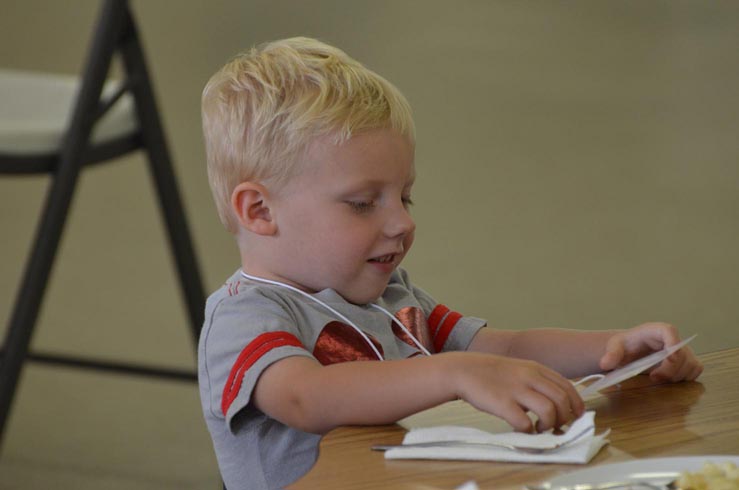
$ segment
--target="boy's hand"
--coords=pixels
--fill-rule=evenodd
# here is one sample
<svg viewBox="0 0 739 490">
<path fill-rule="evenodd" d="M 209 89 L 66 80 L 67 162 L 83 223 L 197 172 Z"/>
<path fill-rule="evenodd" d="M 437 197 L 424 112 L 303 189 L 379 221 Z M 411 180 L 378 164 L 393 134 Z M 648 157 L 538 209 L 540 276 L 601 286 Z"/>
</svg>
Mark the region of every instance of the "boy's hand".
<svg viewBox="0 0 739 490">
<path fill-rule="evenodd" d="M 556 372 L 536 362 L 494 355 L 467 352 L 458 357 L 452 364 L 453 373 L 452 378 L 459 396 L 477 408 L 503 418 L 517 430 L 525 432 L 539 431 L 560 427 L 578 417 L 584 412 L 584 403 L 571 382 Z M 539 417 L 535 429 L 526 411 L 531 411 Z"/>
<path fill-rule="evenodd" d="M 677 329 L 671 325 L 663 323 L 647 323 L 613 335 L 606 344 L 606 351 L 599 363 L 602 370 L 611 370 L 656 351 L 679 343 L 680 339 Z M 671 355 L 650 372 L 650 377 L 656 381 L 671 381 L 694 380 L 701 374 L 703 367 L 690 348 L 686 346 Z"/>
</svg>

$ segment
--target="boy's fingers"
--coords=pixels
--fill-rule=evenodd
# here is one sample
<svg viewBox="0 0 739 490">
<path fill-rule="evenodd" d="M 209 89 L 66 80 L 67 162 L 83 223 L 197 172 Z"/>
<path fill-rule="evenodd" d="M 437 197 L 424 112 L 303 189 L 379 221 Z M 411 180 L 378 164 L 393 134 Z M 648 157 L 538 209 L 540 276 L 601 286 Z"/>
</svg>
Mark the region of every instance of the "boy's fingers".
<svg viewBox="0 0 739 490">
<path fill-rule="evenodd" d="M 639 344 L 647 348 L 651 351 L 657 351 L 676 344 L 680 342 L 680 336 L 677 328 L 670 324 L 658 322 L 642 324 L 634 329 L 638 334 L 636 338 L 640 339 Z"/>
<path fill-rule="evenodd" d="M 685 380 L 694 380 L 702 371 L 702 366 L 695 358 L 691 351 L 686 348 L 684 348 L 671 355 L 660 364 L 650 375 L 652 379 L 660 381 L 671 381 L 675 382 Z"/>
<path fill-rule="evenodd" d="M 612 337 L 608 342 L 606 346 L 606 351 L 599 363 L 600 368 L 604 370 L 611 370 L 617 367 L 623 358 L 624 356 L 624 346 L 621 339 L 617 337 Z"/>
<path fill-rule="evenodd" d="M 515 431 L 529 433 L 533 432 L 534 427 L 531 420 L 522 407 L 512 399 L 510 402 L 501 407 L 500 413 L 494 413 L 509 423 L 513 427 Z"/>
<path fill-rule="evenodd" d="M 693 375 L 697 368 L 699 369 L 698 374 L 702 371 L 702 365 L 693 356 L 692 352 L 685 352 L 683 361 L 678 370 L 671 379 L 671 381 L 694 380 L 697 376 Z"/>
<path fill-rule="evenodd" d="M 698 363 L 693 369 L 687 379 L 691 381 L 692 381 L 698 378 L 703 371 L 703 365 L 699 363 Z"/>
<path fill-rule="evenodd" d="M 555 372 L 553 378 L 548 377 L 546 378 L 555 383 L 563 397 L 561 404 L 562 408 L 561 412 L 564 418 L 568 420 L 574 415 L 574 417 L 579 417 L 585 410 L 585 406 L 579 392 L 573 384 L 573 383 Z M 548 395 L 555 400 L 556 394 L 552 393 Z"/>
<path fill-rule="evenodd" d="M 531 390 L 524 394 L 521 398 L 522 405 L 529 410 L 537 415 L 538 419 L 536 423 L 536 431 L 542 431 L 557 426 L 558 412 L 554 402 L 546 396 L 537 391 Z"/>
<path fill-rule="evenodd" d="M 652 371 L 649 375 L 652 380 L 657 381 L 664 381 L 671 380 L 677 371 L 676 371 L 675 367 L 668 364 L 664 364 L 668 361 L 663 361 L 663 363 Z"/>
<path fill-rule="evenodd" d="M 683 360 L 681 356 L 677 356 L 678 352 L 676 352 L 664 360 L 649 373 L 651 378 L 654 380 L 659 381 L 671 380 L 678 373 L 681 366 L 680 361 Z"/>
<path fill-rule="evenodd" d="M 662 327 L 661 330 L 661 335 L 664 347 L 668 347 L 676 344 L 680 342 L 680 337 L 677 328 L 669 324 L 658 324 Z"/>
<path fill-rule="evenodd" d="M 538 409 L 547 413 L 547 416 L 543 418 L 542 424 L 536 424 L 539 430 L 543 424 L 546 428 L 559 427 L 567 423 L 581 414 L 584 409 L 584 405 L 573 385 L 568 381 L 563 379 L 564 385 L 545 378 L 536 387 L 537 395 L 543 395 L 536 400 L 539 402 Z"/>
</svg>

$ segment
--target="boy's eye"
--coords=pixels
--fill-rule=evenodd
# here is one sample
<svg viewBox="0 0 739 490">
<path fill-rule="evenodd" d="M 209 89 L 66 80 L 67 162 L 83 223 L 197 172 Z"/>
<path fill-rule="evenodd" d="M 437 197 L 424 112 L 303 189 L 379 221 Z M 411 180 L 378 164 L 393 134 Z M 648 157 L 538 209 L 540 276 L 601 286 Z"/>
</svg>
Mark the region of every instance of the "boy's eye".
<svg viewBox="0 0 739 490">
<path fill-rule="evenodd" d="M 375 201 L 346 201 L 353 210 L 357 212 L 362 213 L 369 211 L 373 209 L 375 205 Z"/>
<path fill-rule="evenodd" d="M 403 197 L 402 200 L 403 203 L 406 208 L 408 208 L 414 204 L 414 203 L 410 196 L 406 197 Z"/>
</svg>

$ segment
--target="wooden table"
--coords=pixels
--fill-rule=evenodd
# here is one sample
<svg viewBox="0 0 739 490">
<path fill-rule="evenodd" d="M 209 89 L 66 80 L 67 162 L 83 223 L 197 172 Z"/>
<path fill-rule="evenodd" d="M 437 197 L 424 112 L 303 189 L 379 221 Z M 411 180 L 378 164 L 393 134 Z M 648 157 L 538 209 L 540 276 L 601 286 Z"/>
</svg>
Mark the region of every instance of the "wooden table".
<svg viewBox="0 0 739 490">
<path fill-rule="evenodd" d="M 601 396 L 587 402 L 587 408 L 596 411 L 596 428 L 598 432 L 611 427 L 610 443 L 590 462 L 590 466 L 640 458 L 716 454 L 739 454 L 739 347 L 699 356 L 706 367 L 698 382 L 654 385 L 647 376 L 639 376 L 623 383 L 620 388 L 611 388 Z M 584 468 L 580 465 L 536 464 L 485 462 L 385 460 L 382 453 L 370 451 L 373 444 L 400 444 L 405 431 L 397 425 L 370 427 L 341 427 L 327 434 L 321 442 L 318 462 L 308 474 L 288 488 L 297 490 L 308 489 L 332 490 L 361 489 L 452 489 L 472 479 L 483 489 L 520 489 L 523 484 L 539 482 L 557 474 Z"/>
</svg>

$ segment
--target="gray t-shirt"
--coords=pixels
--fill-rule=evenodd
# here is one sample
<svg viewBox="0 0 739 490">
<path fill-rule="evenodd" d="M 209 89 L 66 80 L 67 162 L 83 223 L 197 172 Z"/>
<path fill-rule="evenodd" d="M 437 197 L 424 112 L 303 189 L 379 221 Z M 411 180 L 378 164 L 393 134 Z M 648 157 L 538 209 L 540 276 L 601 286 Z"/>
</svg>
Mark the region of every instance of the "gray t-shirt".
<svg viewBox="0 0 739 490">
<path fill-rule="evenodd" d="M 298 479 L 310 469 L 317 458 L 320 436 L 289 427 L 260 412 L 250 402 L 254 387 L 261 373 L 271 364 L 288 356 L 304 356 L 314 358 L 324 365 L 355 360 L 378 360 L 377 355 L 365 338 L 323 305 L 294 291 L 275 285 L 268 285 L 247 279 L 237 271 L 223 286 L 208 298 L 198 354 L 200 395 L 205 419 L 212 438 L 221 474 L 229 490 L 282 488 Z M 411 284 L 406 272 L 400 269 L 393 273 L 388 286 L 376 303 L 397 318 L 430 353 L 465 349 L 485 320 L 463 316 L 436 302 L 424 292 Z M 369 305 L 350 304 L 333 290 L 327 289 L 312 295 L 345 316 L 361 329 L 385 359 L 402 359 L 422 354 L 412 339 L 383 312 Z"/>
</svg>

